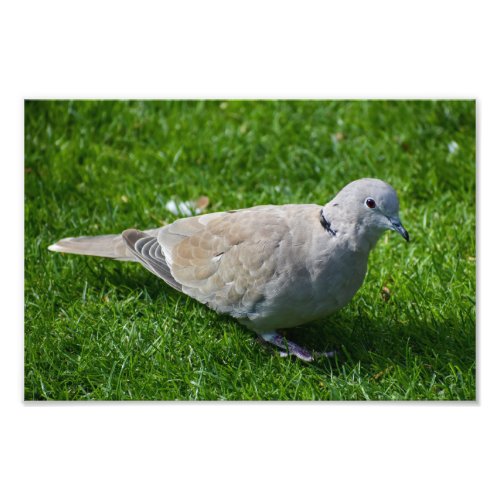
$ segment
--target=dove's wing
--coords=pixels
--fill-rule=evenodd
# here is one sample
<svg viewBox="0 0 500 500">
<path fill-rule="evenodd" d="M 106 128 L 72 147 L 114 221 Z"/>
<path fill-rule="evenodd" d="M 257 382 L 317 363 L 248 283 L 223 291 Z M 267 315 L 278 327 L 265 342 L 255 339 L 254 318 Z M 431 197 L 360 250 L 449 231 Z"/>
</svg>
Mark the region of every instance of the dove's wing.
<svg viewBox="0 0 500 500">
<path fill-rule="evenodd" d="M 163 251 L 155 235 L 151 235 L 134 229 L 128 229 L 122 233 L 122 237 L 130 253 L 134 256 L 136 261 L 138 261 L 151 272 L 165 281 L 171 286 L 177 290 L 182 291 L 181 285 L 174 279 L 166 262 Z"/>
<path fill-rule="evenodd" d="M 158 238 L 173 279 L 182 286 L 182 291 L 190 296 L 220 312 L 230 313 L 234 317 L 247 317 L 263 299 L 268 285 L 276 274 L 285 271 L 280 269 L 281 245 L 287 246 L 286 240 L 292 238 L 289 223 L 290 218 L 286 206 L 262 206 L 243 210 L 210 214 L 179 220 L 159 231 Z"/>
</svg>

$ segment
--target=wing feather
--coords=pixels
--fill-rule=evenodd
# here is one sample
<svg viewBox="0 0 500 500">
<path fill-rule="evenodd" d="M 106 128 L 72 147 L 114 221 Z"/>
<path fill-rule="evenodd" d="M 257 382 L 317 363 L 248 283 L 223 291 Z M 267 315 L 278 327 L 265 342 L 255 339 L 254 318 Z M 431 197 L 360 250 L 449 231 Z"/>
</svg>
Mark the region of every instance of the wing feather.
<svg viewBox="0 0 500 500">
<path fill-rule="evenodd" d="M 175 279 L 172 275 L 166 261 L 159 243 L 156 236 L 151 236 L 144 232 L 138 231 L 135 229 L 128 229 L 121 234 L 127 247 L 141 264 L 154 274 L 162 279 L 178 291 L 182 291 L 182 287 Z"/>
<path fill-rule="evenodd" d="M 275 271 L 279 254 L 276 250 L 289 231 L 286 219 L 281 208 L 272 206 L 264 206 L 238 211 L 222 212 L 178 220 L 160 230 L 158 240 L 162 248 L 172 276 L 182 287 L 183 292 L 221 312 L 228 312 L 237 317 L 246 316 L 263 298 L 268 281 Z"/>
</svg>

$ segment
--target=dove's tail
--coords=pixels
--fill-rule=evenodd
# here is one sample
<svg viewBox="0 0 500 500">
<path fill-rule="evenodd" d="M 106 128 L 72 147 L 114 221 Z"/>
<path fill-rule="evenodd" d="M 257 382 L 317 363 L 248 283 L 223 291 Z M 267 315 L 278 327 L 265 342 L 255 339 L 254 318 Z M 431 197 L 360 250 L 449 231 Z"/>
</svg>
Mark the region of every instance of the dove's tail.
<svg viewBox="0 0 500 500">
<path fill-rule="evenodd" d="M 110 258 L 118 260 L 128 260 L 132 261 L 136 260 L 134 256 L 128 249 L 121 235 L 101 235 L 99 236 L 86 236 L 63 239 L 48 247 L 49 250 L 57 252 L 94 256 Z"/>
</svg>

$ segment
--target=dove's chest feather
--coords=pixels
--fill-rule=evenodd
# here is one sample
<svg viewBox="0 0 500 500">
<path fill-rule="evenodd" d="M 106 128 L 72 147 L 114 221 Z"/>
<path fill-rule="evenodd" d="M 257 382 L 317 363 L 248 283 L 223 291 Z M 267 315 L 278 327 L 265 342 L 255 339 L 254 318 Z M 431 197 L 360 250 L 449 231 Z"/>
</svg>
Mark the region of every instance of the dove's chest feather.
<svg viewBox="0 0 500 500">
<path fill-rule="evenodd" d="M 290 271 L 278 286 L 278 292 L 283 291 L 287 301 L 291 295 L 304 303 L 309 303 L 312 310 L 330 312 L 342 307 L 347 304 L 362 284 L 366 273 L 368 253 L 355 251 L 340 240 L 335 240 L 335 236 L 320 233 L 311 239 L 310 244 L 302 247 L 302 255 L 292 260 L 289 264 Z"/>
<path fill-rule="evenodd" d="M 261 289 L 260 298 L 248 312 L 247 316 L 251 321 L 251 327 L 261 331 L 270 329 L 291 327 L 326 316 L 346 305 L 352 298 L 363 282 L 367 266 L 368 253 L 343 244 L 342 238 L 337 239 L 326 232 L 318 231 L 305 231 L 301 236 L 290 238 L 276 254 L 275 273 Z"/>
</svg>

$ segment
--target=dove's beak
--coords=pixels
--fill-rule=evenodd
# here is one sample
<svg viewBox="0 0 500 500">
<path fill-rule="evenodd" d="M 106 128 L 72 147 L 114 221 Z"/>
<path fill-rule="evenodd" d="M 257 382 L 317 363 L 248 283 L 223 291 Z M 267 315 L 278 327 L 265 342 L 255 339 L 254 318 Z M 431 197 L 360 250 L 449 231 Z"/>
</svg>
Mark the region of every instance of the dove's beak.
<svg viewBox="0 0 500 500">
<path fill-rule="evenodd" d="M 398 232 L 405 240 L 409 242 L 410 240 L 409 234 L 405 228 L 403 226 L 400 220 L 395 218 L 389 218 L 389 220 L 391 224 L 391 229 L 392 229 Z"/>
</svg>

